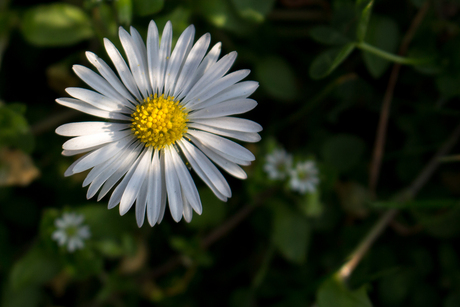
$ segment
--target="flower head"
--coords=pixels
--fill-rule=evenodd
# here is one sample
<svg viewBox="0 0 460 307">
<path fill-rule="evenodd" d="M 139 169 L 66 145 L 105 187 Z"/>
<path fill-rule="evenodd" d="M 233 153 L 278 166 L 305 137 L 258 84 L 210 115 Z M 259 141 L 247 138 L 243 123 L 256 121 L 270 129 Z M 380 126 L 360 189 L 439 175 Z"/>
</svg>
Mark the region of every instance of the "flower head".
<svg viewBox="0 0 460 307">
<path fill-rule="evenodd" d="M 291 189 L 305 195 L 306 191 L 311 193 L 315 191 L 319 183 L 318 170 L 314 161 L 310 160 L 311 161 L 300 162 L 296 164 L 295 168 L 290 171 L 290 178 L 289 185 Z"/>
<path fill-rule="evenodd" d="M 195 29 L 192 24 L 181 34 L 171 53 L 172 33 L 171 22 L 167 23 L 160 37 L 156 24 L 151 20 L 145 45 L 138 31 L 130 27 L 130 33 L 120 27 L 119 37 L 127 58 L 128 65 L 117 49 L 108 39 L 104 39 L 105 48 L 118 74 L 113 71 L 102 59 L 90 52 L 86 53 L 87 58 L 100 74 L 78 64 L 73 67 L 76 74 L 94 90 L 71 88 L 65 89 L 73 98 L 56 99 L 59 104 L 108 120 L 104 122 L 85 122 L 65 124 L 57 128 L 56 132 L 61 135 L 74 137 L 63 144 L 63 155 L 68 156 L 87 153 L 71 165 L 65 173 L 66 177 L 92 168 L 84 181 L 83 186 L 89 185 L 87 197 L 91 199 L 99 190 L 98 201 L 115 186 L 108 205 L 109 209 L 119 205 L 120 215 L 125 214 L 135 203 L 136 219 L 139 226 L 143 225 L 145 214 L 151 226 L 161 222 L 168 201 L 173 220 L 178 221 L 183 217 L 187 221 L 191 220 L 193 211 L 201 215 L 202 207 L 198 192 L 187 166 L 191 167 L 220 200 L 225 201 L 231 196 L 231 189 L 214 163 L 236 178 L 245 179 L 246 174 L 239 165 L 248 165 L 256 158 L 250 151 L 225 137 L 248 142 L 260 141 L 261 126 L 255 122 L 231 116 L 249 111 L 257 105 L 256 101 L 246 98 L 256 90 L 258 83 L 253 81 L 239 82 L 249 74 L 249 70 L 241 70 L 227 74 L 236 58 L 236 52 L 232 52 L 219 59 L 221 44 L 217 44 L 207 53 L 210 42 L 210 34 L 205 34 L 194 44 Z"/>
<path fill-rule="evenodd" d="M 53 240 L 57 241 L 58 245 L 62 246 L 66 245 L 69 252 L 73 252 L 78 249 L 82 249 L 84 246 L 84 240 L 88 239 L 91 236 L 88 225 L 82 225 L 85 216 L 74 213 L 64 213 L 61 218 L 57 218 L 55 221 L 56 231 L 53 232 L 52 237 Z"/>
<path fill-rule="evenodd" d="M 275 180 L 284 180 L 291 170 L 292 166 L 292 159 L 293 161 L 292 155 L 287 153 L 284 149 L 280 148 L 276 148 L 275 150 L 266 156 L 266 162 L 264 166 L 264 170 L 268 173 L 269 178 Z"/>
</svg>

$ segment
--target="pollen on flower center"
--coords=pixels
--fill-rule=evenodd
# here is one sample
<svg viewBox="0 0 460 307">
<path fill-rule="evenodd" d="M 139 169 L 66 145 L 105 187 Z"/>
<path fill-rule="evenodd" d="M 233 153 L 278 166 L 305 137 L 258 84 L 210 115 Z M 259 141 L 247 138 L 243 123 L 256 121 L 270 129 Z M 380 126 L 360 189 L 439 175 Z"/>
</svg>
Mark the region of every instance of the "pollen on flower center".
<svg viewBox="0 0 460 307">
<path fill-rule="evenodd" d="M 158 97 L 156 94 L 145 99 L 143 104 L 137 106 L 135 111 L 131 114 L 132 120 L 131 129 L 140 141 L 144 143 L 146 147 L 152 146 L 156 149 L 161 149 L 176 142 L 187 132 L 187 127 L 186 123 L 188 118 L 188 114 L 183 106 L 179 105 L 179 101 L 175 101 L 173 97 L 164 98 L 164 94 Z"/>
</svg>

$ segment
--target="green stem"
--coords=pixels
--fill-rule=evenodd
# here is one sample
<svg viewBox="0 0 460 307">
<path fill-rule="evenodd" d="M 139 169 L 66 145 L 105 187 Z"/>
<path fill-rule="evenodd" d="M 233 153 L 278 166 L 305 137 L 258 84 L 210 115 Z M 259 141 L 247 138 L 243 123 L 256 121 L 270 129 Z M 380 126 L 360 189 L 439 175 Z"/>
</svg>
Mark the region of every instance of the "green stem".
<svg viewBox="0 0 460 307">
<path fill-rule="evenodd" d="M 356 42 L 356 47 L 362 50 L 369 52 L 382 58 L 396 63 L 408 65 L 418 65 L 423 64 L 427 62 L 427 59 L 417 58 L 412 58 L 404 57 L 392 54 L 378 48 L 370 45 L 364 42 L 358 42 L 357 44 Z"/>
</svg>

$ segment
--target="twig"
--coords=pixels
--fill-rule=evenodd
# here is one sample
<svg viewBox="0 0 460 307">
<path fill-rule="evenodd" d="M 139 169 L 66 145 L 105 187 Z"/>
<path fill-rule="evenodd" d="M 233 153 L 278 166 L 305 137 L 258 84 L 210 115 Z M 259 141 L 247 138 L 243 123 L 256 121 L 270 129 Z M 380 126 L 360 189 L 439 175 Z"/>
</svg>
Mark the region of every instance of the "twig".
<svg viewBox="0 0 460 307">
<path fill-rule="evenodd" d="M 449 139 L 445 142 L 421 172 L 406 191 L 406 196 L 410 199 L 414 197 L 427 182 L 431 177 L 434 172 L 438 166 L 442 161 L 442 157 L 446 155 L 458 141 L 460 137 L 460 123 L 454 130 L 451 135 Z"/>
<path fill-rule="evenodd" d="M 215 229 L 208 235 L 202 239 L 201 244 L 200 244 L 202 248 L 207 248 L 215 242 L 226 235 L 228 233 L 240 223 L 249 216 L 256 207 L 256 205 L 247 205 L 241 209 L 234 215 L 230 218 L 223 224 Z"/>
<path fill-rule="evenodd" d="M 379 122 L 377 130 L 369 179 L 369 187 L 372 194 L 375 194 L 377 184 L 382 162 L 383 153 L 385 145 L 387 128 L 391 104 L 393 97 L 394 91 L 399 74 L 401 64 L 396 63 L 393 66 L 382 104 Z M 427 0 L 420 9 L 414 18 L 407 32 L 402 41 L 398 54 L 403 56 L 407 51 L 409 45 L 412 40 L 415 33 L 428 10 L 429 6 L 429 0 Z"/>
<path fill-rule="evenodd" d="M 240 209 L 239 211 L 228 219 L 221 225 L 215 229 L 201 240 L 200 246 L 205 249 L 207 248 L 230 232 L 233 229 L 253 212 L 255 208 L 265 203 L 266 199 L 270 198 L 277 189 L 273 189 L 264 192 L 255 197 L 256 201 L 254 204 L 249 204 Z M 173 270 L 179 265 L 183 263 L 181 255 L 176 255 L 168 261 L 164 263 L 158 267 L 154 268 L 151 272 L 147 274 L 148 278 L 157 278 Z"/>
<path fill-rule="evenodd" d="M 352 254 L 348 261 L 341 267 L 338 273 L 338 277 L 342 280 L 346 280 L 348 278 L 375 241 L 380 235 L 384 230 L 388 224 L 393 218 L 397 214 L 397 209 L 391 209 L 382 215 L 382 216 L 367 235 L 361 242 Z"/>
<path fill-rule="evenodd" d="M 51 129 L 55 130 L 54 129 L 61 124 L 67 122 L 68 120 L 78 116 L 79 115 L 83 114 L 79 112 L 74 110 L 63 110 L 63 111 L 56 114 L 54 114 L 35 124 L 30 127 L 32 134 L 37 135 L 39 135 Z"/>
<path fill-rule="evenodd" d="M 454 130 L 451 135 L 439 149 L 428 163 L 408 188 L 407 188 L 400 193 L 397 200 L 400 201 L 406 201 L 412 199 L 429 180 L 441 162 L 440 158 L 449 152 L 458 141 L 460 137 L 460 123 Z M 375 241 L 385 229 L 399 211 L 396 209 L 391 209 L 384 213 L 364 239 L 361 242 L 352 254 L 347 262 L 342 266 L 338 272 L 338 276 L 343 280 L 348 278 Z"/>
</svg>

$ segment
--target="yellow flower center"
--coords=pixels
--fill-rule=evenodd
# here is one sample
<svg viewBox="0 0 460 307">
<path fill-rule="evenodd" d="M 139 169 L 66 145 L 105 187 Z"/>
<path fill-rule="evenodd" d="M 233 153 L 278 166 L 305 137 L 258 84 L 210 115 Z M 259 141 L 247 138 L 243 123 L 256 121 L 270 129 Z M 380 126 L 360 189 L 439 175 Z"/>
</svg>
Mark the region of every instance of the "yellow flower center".
<svg viewBox="0 0 460 307">
<path fill-rule="evenodd" d="M 187 127 L 186 123 L 188 118 L 188 114 L 183 106 L 179 105 L 179 101 L 174 101 L 174 97 L 170 97 L 164 98 L 164 94 L 159 97 L 156 94 L 145 99 L 143 104 L 137 106 L 135 111 L 131 114 L 132 120 L 131 129 L 140 141 L 144 143 L 146 147 L 152 146 L 156 149 L 161 149 L 176 142 L 178 140 L 182 138 L 187 131 Z"/>
</svg>

